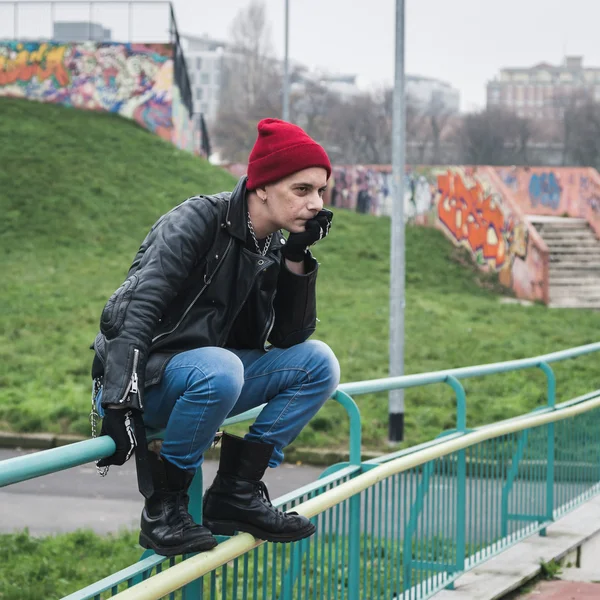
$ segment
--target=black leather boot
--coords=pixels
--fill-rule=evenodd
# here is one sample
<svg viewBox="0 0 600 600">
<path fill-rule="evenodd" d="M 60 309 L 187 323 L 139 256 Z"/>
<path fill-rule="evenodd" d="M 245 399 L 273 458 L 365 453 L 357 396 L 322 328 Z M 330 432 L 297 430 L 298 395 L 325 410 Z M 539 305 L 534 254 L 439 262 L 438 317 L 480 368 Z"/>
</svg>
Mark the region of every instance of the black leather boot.
<svg viewBox="0 0 600 600">
<path fill-rule="evenodd" d="M 261 480 L 265 472 L 274 447 L 273 445 L 243 439 L 225 433 L 222 437 L 219 469 L 214 482 L 204 495 L 203 508 L 203 523 L 216 535 L 233 535 L 238 531 L 247 532 L 260 539 L 272 542 L 291 542 L 308 537 L 314 533 L 316 528 L 307 518 L 294 512 L 285 513 L 271 505 L 266 485 Z"/>
<path fill-rule="evenodd" d="M 193 473 L 180 469 L 152 451 L 148 455 L 154 486 L 154 494 L 146 501 L 141 517 L 141 528 L 139 542 L 142 547 L 152 549 L 159 555 L 168 556 L 206 551 L 216 546 L 218 542 L 207 528 L 194 522 L 188 511 L 189 498 L 187 492 L 193 478 Z"/>
</svg>

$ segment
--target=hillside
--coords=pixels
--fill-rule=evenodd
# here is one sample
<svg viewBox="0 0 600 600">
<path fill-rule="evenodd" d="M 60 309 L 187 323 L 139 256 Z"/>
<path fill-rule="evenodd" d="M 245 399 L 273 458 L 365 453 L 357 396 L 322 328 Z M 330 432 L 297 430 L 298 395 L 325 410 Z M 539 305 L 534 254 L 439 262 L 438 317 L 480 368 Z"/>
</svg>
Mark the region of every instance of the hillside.
<svg viewBox="0 0 600 600">
<path fill-rule="evenodd" d="M 177 149 L 128 121 L 110 115 L 81 112 L 61 107 L 0 98 L 0 253 L 2 264 L 0 299 L 0 430 L 89 433 L 90 365 L 92 354 L 88 347 L 97 330 L 100 312 L 107 298 L 122 281 L 132 258 L 148 229 L 161 214 L 191 195 L 231 189 L 234 181 L 227 173 Z M 463 252 L 457 250 L 436 230 L 408 227 L 407 236 L 406 373 L 411 373 L 529 356 L 595 341 L 600 327 L 600 313 L 499 303 L 502 292 L 492 277 L 477 272 Z M 332 235 L 315 250 L 320 263 L 318 337 L 329 343 L 340 358 L 344 382 L 387 375 L 388 321 L 389 220 L 336 210 Z M 469 426 L 529 410 L 543 402 L 544 376 L 533 371 L 468 381 Z M 407 391 L 407 443 L 427 440 L 454 423 L 454 399 L 448 387 L 434 386 Z M 328 405 L 298 439 L 299 445 L 342 446 L 347 434 L 346 421 L 336 404 Z M 600 386 L 600 374 L 593 356 L 557 368 L 558 396 L 563 400 Z M 387 431 L 387 395 L 357 397 L 361 408 L 367 448 L 384 448 Z"/>
</svg>

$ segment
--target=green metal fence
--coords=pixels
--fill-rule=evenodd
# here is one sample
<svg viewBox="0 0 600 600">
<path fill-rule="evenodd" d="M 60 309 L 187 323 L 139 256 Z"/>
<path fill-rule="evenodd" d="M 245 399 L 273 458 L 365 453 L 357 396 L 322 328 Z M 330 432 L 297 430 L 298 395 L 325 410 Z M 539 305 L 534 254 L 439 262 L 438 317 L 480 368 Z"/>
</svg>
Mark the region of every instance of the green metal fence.
<svg viewBox="0 0 600 600">
<path fill-rule="evenodd" d="M 244 533 L 225 540 L 210 552 L 176 560 L 150 555 L 131 567 L 72 595 L 68 600 L 115 597 L 125 600 L 157 598 L 261 600 L 289 599 L 363 599 L 390 598 L 422 600 L 451 585 L 459 575 L 530 535 L 542 533 L 552 521 L 600 492 L 600 389 L 560 405 L 555 404 L 555 378 L 550 364 L 600 350 L 598 343 L 530 359 L 432 373 L 341 385 L 334 397 L 347 408 L 351 421 L 350 461 L 328 468 L 319 480 L 275 501 L 283 510 L 296 510 L 312 519 L 318 529 L 314 537 L 289 545 L 265 544 Z M 457 400 L 457 428 L 428 443 L 369 461 L 360 461 L 360 431 L 358 411 L 351 396 L 443 382 L 452 386 Z M 467 429 L 466 398 L 460 379 L 529 368 L 541 368 L 547 379 L 547 405 L 527 415 L 471 430 Z M 0 486 L 36 475 L 37 471 L 29 465 L 40 455 L 0 462 Z M 97 456 L 113 452 L 106 439 L 94 440 Z M 38 475 L 49 470 L 37 460 Z"/>
</svg>

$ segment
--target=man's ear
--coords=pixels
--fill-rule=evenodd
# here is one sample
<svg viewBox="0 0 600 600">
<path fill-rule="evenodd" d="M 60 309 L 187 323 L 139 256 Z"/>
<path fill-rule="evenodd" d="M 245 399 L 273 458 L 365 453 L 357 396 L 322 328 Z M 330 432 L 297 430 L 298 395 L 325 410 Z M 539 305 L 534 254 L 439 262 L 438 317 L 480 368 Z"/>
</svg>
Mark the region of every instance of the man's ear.
<svg viewBox="0 0 600 600">
<path fill-rule="evenodd" d="M 266 187 L 260 187 L 255 189 L 255 191 L 260 200 L 264 203 L 266 203 L 267 199 L 267 192 Z"/>
</svg>

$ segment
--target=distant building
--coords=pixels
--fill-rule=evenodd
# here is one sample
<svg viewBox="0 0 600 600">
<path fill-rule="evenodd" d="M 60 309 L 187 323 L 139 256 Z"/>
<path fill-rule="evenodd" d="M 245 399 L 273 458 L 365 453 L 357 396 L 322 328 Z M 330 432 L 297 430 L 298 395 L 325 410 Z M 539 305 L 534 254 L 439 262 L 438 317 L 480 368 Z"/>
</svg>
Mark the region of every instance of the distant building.
<svg viewBox="0 0 600 600">
<path fill-rule="evenodd" d="M 111 41 L 111 30 L 98 23 L 88 22 L 65 21 L 61 22 L 54 22 L 52 40 L 65 43 L 72 42 L 78 42 L 93 41 L 104 42 Z"/>
<path fill-rule="evenodd" d="M 181 35 L 182 44 L 193 94 L 195 114 L 203 114 L 205 119 L 209 122 L 214 122 L 216 118 L 220 101 L 224 62 L 229 54 L 227 43 L 211 39 L 206 36 Z"/>
<path fill-rule="evenodd" d="M 438 112 L 442 111 L 448 114 L 457 114 L 460 109 L 460 92 L 447 83 L 438 79 L 416 75 L 405 75 L 405 93 L 407 97 L 416 107 L 424 112 L 432 110 Z"/>
<path fill-rule="evenodd" d="M 500 75 L 487 84 L 487 108 L 496 107 L 511 110 L 520 116 L 535 119 L 556 120 L 562 118 L 565 108 L 583 103 L 587 100 L 600 101 L 600 67 L 583 67 L 583 56 L 566 56 L 562 65 L 556 66 L 544 62 L 528 68 L 505 68 L 500 71 Z"/>
</svg>

